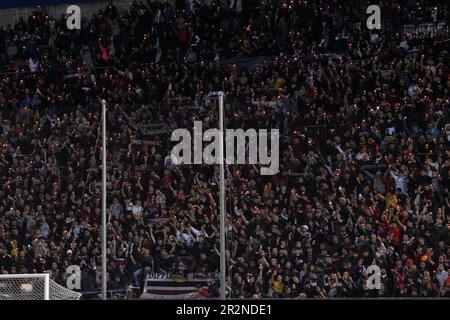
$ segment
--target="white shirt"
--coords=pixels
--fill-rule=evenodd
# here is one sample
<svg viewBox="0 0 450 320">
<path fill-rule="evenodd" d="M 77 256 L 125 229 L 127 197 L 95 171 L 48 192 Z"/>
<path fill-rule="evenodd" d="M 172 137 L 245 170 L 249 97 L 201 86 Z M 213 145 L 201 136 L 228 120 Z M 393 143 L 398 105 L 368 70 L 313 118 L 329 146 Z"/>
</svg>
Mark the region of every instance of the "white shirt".
<svg viewBox="0 0 450 320">
<path fill-rule="evenodd" d="M 442 271 L 438 273 L 437 273 L 436 277 L 438 280 L 440 284 L 441 289 L 442 288 L 445 286 L 445 282 L 448 277 L 448 272 L 444 270 Z"/>
<path fill-rule="evenodd" d="M 192 238 L 187 234 L 183 232 L 184 233 L 180 233 L 178 230 L 177 233 L 177 239 L 180 240 L 181 238 L 186 242 L 187 246 L 192 246 Z"/>
<path fill-rule="evenodd" d="M 30 70 L 32 73 L 37 72 L 38 64 L 37 60 L 35 63 L 32 59 L 31 57 L 28 61 L 29 62 L 29 66 Z"/>
<path fill-rule="evenodd" d="M 402 192 L 402 193 L 406 194 L 407 192 L 407 180 L 405 177 L 401 176 L 400 177 L 396 175 L 391 171 L 390 173 L 394 180 L 395 180 L 396 188 L 396 189 L 400 189 Z"/>
<path fill-rule="evenodd" d="M 131 210 L 133 214 L 136 217 L 134 218 L 138 218 L 142 216 L 143 211 L 143 207 L 140 205 L 133 205 L 131 208 Z"/>
</svg>

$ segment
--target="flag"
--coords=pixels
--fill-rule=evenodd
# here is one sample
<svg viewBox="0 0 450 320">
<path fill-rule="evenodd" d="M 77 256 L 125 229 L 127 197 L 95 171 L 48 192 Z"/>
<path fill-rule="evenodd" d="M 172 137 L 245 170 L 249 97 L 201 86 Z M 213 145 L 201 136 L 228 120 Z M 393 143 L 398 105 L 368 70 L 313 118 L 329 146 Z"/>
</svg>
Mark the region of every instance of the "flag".
<svg viewBox="0 0 450 320">
<path fill-rule="evenodd" d="M 203 298 L 204 296 L 202 288 L 207 286 L 207 279 L 192 279 L 188 280 L 182 276 L 178 275 L 149 274 L 146 279 L 143 292 L 140 298 L 143 299 L 196 299 Z"/>
</svg>

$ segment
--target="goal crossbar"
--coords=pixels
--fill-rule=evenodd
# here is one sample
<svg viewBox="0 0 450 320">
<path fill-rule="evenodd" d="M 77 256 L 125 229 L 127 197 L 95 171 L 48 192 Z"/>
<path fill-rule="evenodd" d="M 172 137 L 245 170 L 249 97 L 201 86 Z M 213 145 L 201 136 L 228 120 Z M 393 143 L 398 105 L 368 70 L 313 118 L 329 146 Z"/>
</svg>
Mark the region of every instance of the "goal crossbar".
<svg viewBox="0 0 450 320">
<path fill-rule="evenodd" d="M 51 279 L 49 274 L 4 274 L 0 276 L 0 300 L 79 300 L 82 294 L 75 292 L 60 285 Z"/>
</svg>

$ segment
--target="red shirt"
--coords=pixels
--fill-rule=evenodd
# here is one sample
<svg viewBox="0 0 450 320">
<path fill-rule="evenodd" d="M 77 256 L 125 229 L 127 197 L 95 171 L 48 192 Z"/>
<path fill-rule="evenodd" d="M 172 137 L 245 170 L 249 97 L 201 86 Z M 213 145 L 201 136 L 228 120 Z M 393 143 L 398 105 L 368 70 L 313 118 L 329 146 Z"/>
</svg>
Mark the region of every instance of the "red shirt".
<svg viewBox="0 0 450 320">
<path fill-rule="evenodd" d="M 186 27 L 185 29 L 184 27 L 180 29 L 178 35 L 178 40 L 180 44 L 185 44 L 187 41 L 187 36 L 188 38 Z"/>
<path fill-rule="evenodd" d="M 165 175 L 161 180 L 161 185 L 164 187 L 168 186 L 172 181 L 172 179 L 170 175 Z"/>
<path fill-rule="evenodd" d="M 398 245 L 400 242 L 401 236 L 401 232 L 400 227 L 393 227 L 389 226 L 388 231 L 389 229 L 389 233 L 392 235 L 392 239 L 395 245 Z"/>
</svg>

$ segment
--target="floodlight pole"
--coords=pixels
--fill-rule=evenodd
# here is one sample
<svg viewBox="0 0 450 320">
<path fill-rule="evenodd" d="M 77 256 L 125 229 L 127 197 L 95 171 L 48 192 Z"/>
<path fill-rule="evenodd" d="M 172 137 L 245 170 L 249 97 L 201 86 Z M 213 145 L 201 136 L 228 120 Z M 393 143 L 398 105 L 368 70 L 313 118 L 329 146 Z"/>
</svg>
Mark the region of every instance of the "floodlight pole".
<svg viewBox="0 0 450 320">
<path fill-rule="evenodd" d="M 226 273 L 225 252 L 226 248 L 225 239 L 225 198 L 224 159 L 224 140 L 225 134 L 224 127 L 224 95 L 222 91 L 218 93 L 219 103 L 219 129 L 221 133 L 220 135 L 221 137 L 219 147 L 220 145 L 220 276 L 221 274 L 220 281 L 221 285 L 220 290 L 220 295 L 221 299 L 226 299 Z"/>
<path fill-rule="evenodd" d="M 101 252 L 102 258 L 102 276 L 101 280 L 102 292 L 102 300 L 107 300 L 107 293 L 107 267 L 106 240 L 107 242 L 106 231 L 106 193 L 107 193 L 106 186 L 107 159 L 106 144 L 106 100 L 103 98 L 101 102 L 102 106 L 102 209 L 101 236 L 102 248 Z"/>
<path fill-rule="evenodd" d="M 224 136 L 225 138 L 224 129 L 224 92 L 220 91 L 218 92 L 210 92 L 208 96 L 217 96 L 219 104 L 219 129 L 220 133 L 219 148 L 219 163 L 220 175 L 219 190 L 220 194 L 219 198 L 220 202 L 220 210 L 219 214 L 220 226 L 220 299 L 226 299 L 226 273 L 225 252 L 226 248 L 225 237 L 226 230 L 225 229 L 225 189 L 224 166 Z"/>
</svg>

